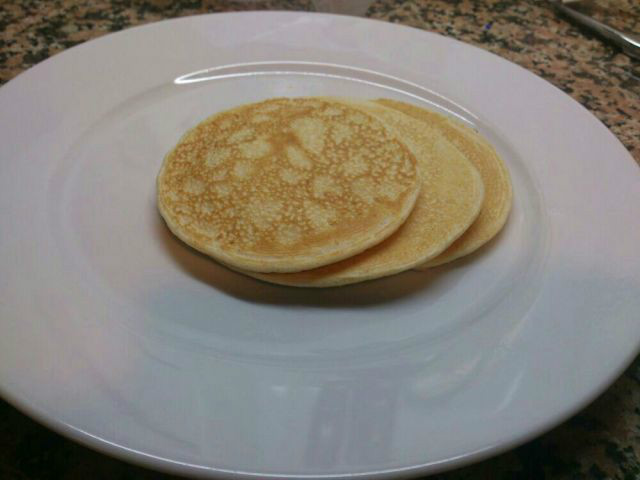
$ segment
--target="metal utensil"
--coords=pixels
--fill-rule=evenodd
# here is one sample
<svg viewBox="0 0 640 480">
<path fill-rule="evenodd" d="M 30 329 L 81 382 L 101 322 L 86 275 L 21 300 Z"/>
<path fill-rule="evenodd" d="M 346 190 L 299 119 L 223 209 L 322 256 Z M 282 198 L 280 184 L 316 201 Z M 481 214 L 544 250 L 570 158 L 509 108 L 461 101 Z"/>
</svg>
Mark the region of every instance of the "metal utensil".
<svg viewBox="0 0 640 480">
<path fill-rule="evenodd" d="M 587 15 L 581 13 L 558 0 L 551 1 L 556 9 L 580 24 L 589 28 L 601 36 L 609 40 L 621 48 L 624 53 L 633 58 L 640 59 L 640 36 L 622 32 L 610 26 L 598 21 Z"/>
</svg>

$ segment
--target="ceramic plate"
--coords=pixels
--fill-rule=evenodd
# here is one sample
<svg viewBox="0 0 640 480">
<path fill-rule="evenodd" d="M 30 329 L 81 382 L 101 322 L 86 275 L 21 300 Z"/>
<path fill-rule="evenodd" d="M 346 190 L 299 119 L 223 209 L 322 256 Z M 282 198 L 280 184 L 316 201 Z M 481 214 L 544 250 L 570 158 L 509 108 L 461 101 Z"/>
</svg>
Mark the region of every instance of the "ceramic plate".
<svg viewBox="0 0 640 480">
<path fill-rule="evenodd" d="M 519 444 L 569 417 L 607 387 L 636 355 L 640 338 L 640 227 L 640 171 L 631 156 L 602 124 L 562 92 L 525 70 L 481 50 L 425 31 L 351 17 L 282 12 L 209 15 L 162 22 L 110 35 L 63 52 L 25 72 L 0 89 L 0 391 L 10 402 L 56 431 L 111 455 L 167 471 L 205 476 L 377 477 L 435 472 L 483 458 Z M 475 126 L 497 147 L 513 175 L 514 207 L 505 230 L 489 245 L 468 259 L 425 273 L 411 272 L 351 287 L 311 290 L 273 286 L 233 273 L 191 250 L 171 235 L 156 211 L 154 181 L 164 155 L 187 129 L 218 110 L 272 96 L 333 95 L 395 98 L 438 110 Z"/>
</svg>

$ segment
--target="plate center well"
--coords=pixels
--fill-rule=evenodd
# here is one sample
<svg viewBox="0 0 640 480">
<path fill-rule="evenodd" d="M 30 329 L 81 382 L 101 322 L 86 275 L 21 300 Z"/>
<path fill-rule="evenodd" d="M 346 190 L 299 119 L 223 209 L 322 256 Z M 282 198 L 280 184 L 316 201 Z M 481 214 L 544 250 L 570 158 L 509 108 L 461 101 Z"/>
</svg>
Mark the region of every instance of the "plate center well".
<svg viewBox="0 0 640 480">
<path fill-rule="evenodd" d="M 468 328 L 477 328 L 484 321 L 502 321 L 504 334 L 509 334 L 535 298 L 537 280 L 542 267 L 547 231 L 539 192 L 516 152 L 494 131 L 461 106 L 419 86 L 370 71 L 325 64 L 268 62 L 217 68 L 178 77 L 173 84 L 159 86 L 122 103 L 89 128 L 77 141 L 55 174 L 49 199 L 61 244 L 76 245 L 75 254 L 64 256 L 79 276 L 103 292 L 115 322 L 143 336 L 183 343 L 226 358 L 265 362 L 300 362 L 316 366 L 350 359 L 388 361 L 401 352 L 408 353 L 445 344 Z M 410 272 L 352 286 L 329 289 L 300 289 L 269 285 L 230 271 L 188 247 L 170 233 L 157 212 L 155 204 L 155 179 L 164 156 L 184 132 L 211 114 L 233 106 L 277 96 L 303 96 L 326 95 L 366 98 L 391 98 L 424 106 L 467 122 L 490 137 L 511 171 L 515 194 L 513 211 L 506 227 L 494 241 L 470 257 L 427 273 Z M 501 339 L 486 339 L 493 345 Z M 137 313 L 117 315 L 117 311 Z"/>
</svg>

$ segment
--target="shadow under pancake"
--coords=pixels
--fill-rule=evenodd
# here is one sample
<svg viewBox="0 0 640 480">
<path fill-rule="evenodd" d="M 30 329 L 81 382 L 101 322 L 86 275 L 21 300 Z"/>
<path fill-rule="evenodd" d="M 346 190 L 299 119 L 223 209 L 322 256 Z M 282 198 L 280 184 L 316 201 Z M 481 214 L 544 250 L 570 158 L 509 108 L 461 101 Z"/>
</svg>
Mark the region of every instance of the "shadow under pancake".
<svg viewBox="0 0 640 480">
<path fill-rule="evenodd" d="M 156 213 L 155 231 L 161 244 L 178 267 L 198 282 L 208 285 L 233 297 L 253 303 L 280 305 L 296 305 L 327 308 L 364 307 L 390 303 L 414 296 L 437 283 L 439 276 L 436 271 L 420 272 L 408 272 L 379 279 L 341 287 L 321 288 L 307 288 L 280 286 L 254 279 L 229 269 L 184 243 L 172 234 L 160 216 Z"/>
</svg>

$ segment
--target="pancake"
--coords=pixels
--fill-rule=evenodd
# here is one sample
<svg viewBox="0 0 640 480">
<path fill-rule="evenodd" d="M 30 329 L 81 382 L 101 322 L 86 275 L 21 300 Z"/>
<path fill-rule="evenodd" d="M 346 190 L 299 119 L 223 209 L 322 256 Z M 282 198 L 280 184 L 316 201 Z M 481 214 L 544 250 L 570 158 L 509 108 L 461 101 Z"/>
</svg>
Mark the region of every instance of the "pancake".
<svg viewBox="0 0 640 480">
<path fill-rule="evenodd" d="M 404 114 L 371 102 L 352 104 L 377 118 L 400 137 L 415 155 L 422 180 L 422 185 L 416 205 L 404 225 L 388 239 L 358 255 L 334 264 L 303 272 L 283 274 L 248 274 L 265 281 L 292 286 L 309 287 L 332 287 L 374 279 L 398 273 L 415 267 L 440 254 L 471 225 L 478 215 L 483 199 L 483 185 L 479 174 L 476 169 L 459 151 L 436 130 Z"/>
<path fill-rule="evenodd" d="M 176 147 L 166 156 L 157 179 L 157 200 L 160 213 L 173 233 L 190 246 L 234 268 L 258 272 L 294 272 L 323 266 L 357 254 L 387 238 L 403 224 L 415 204 L 420 186 L 415 157 L 405 145 L 396 139 L 380 121 L 362 111 L 342 103 L 314 98 L 280 98 L 238 107 L 210 117 L 185 134 Z"/>
<path fill-rule="evenodd" d="M 418 267 L 422 270 L 447 263 L 473 252 L 491 240 L 503 227 L 508 217 L 512 203 L 512 187 L 509 173 L 503 161 L 492 146 L 478 133 L 470 127 L 439 114 L 416 106 L 396 101 L 384 99 L 378 99 L 377 103 L 396 110 L 423 122 L 430 127 L 435 128 L 478 168 L 485 188 L 485 194 L 483 204 L 479 216 L 469 229 L 445 251 L 437 257 Z"/>
</svg>

